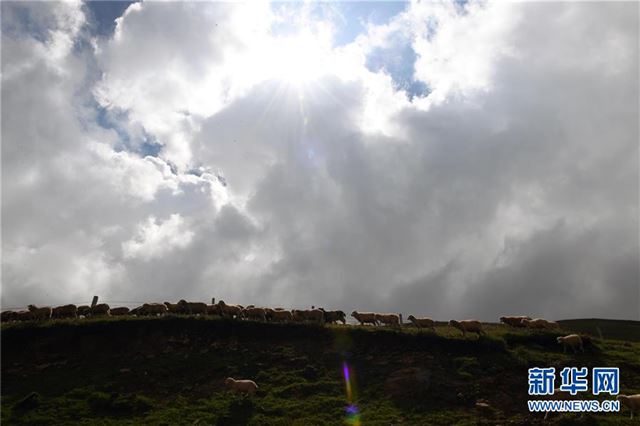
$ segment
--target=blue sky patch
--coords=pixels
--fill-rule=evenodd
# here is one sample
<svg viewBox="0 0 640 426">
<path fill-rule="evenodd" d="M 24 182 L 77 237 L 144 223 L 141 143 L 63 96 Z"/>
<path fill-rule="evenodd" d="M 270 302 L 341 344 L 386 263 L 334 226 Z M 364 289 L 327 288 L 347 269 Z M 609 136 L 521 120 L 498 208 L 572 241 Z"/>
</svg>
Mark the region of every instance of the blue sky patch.
<svg viewBox="0 0 640 426">
<path fill-rule="evenodd" d="M 427 95 L 430 91 L 428 85 L 421 81 L 414 79 L 414 67 L 417 56 L 415 52 L 407 40 L 404 42 L 396 43 L 392 46 L 387 48 L 376 48 L 371 52 L 367 58 L 366 65 L 369 70 L 373 72 L 378 72 L 383 71 L 390 75 L 397 90 L 402 90 L 406 91 L 408 98 L 412 99 L 416 96 L 421 97 Z"/>
<path fill-rule="evenodd" d="M 123 15 L 125 11 L 134 1 L 114 1 L 109 0 L 105 1 L 85 1 L 84 6 L 88 16 L 92 24 L 91 32 L 100 36 L 110 36 L 115 29 L 115 19 Z"/>
</svg>

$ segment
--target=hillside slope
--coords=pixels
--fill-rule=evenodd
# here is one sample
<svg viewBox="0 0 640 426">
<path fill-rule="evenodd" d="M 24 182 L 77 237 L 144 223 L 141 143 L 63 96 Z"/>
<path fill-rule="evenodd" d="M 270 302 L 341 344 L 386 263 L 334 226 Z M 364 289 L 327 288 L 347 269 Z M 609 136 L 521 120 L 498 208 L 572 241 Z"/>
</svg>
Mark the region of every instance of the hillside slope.
<svg viewBox="0 0 640 426">
<path fill-rule="evenodd" d="M 215 319 L 166 317 L 159 319 L 106 319 L 57 321 L 46 324 L 9 324 L 2 327 L 2 424 L 106 424 L 319 425 L 360 424 L 366 425 L 541 424 L 543 415 L 527 413 L 527 369 L 534 366 L 619 366 L 622 392 L 640 393 L 640 343 L 609 340 L 594 340 L 583 354 L 563 354 L 552 333 L 528 333 L 488 324 L 488 337 L 462 339 L 459 332 L 439 326 L 436 334 L 409 329 L 400 332 L 359 327 L 262 324 Z M 594 415 L 550 415 L 548 423 L 575 424 L 633 424 L 625 413 Z M 223 380 L 228 376 L 254 379 L 260 388 L 255 398 L 241 398 L 224 391 Z M 345 363 L 349 367 L 353 400 L 357 413 L 346 414 L 347 396 L 343 372 Z M 474 406 L 477 400 L 486 400 L 491 408 L 480 413 Z M 594 398 L 585 392 L 584 399 Z"/>
</svg>

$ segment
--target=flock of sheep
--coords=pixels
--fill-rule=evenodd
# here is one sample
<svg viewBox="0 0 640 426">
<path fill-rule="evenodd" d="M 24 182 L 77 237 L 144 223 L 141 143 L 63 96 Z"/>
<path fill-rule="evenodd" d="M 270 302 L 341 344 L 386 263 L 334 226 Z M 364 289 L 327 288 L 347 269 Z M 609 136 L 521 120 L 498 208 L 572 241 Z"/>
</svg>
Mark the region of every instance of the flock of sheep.
<svg viewBox="0 0 640 426">
<path fill-rule="evenodd" d="M 252 320 L 264 322 L 334 324 L 340 322 L 346 326 L 347 318 L 346 313 L 340 310 L 331 311 L 313 307 L 305 310 L 247 306 L 226 304 L 222 299 L 217 303 L 189 302 L 182 300 L 176 303 L 147 303 L 132 309 L 125 307 L 111 307 L 105 303 L 78 306 L 71 304 L 55 307 L 38 307 L 30 304 L 27 310 L 1 312 L 0 317 L 1 322 L 44 320 L 62 318 L 81 318 L 103 316 L 160 316 L 168 314 L 185 315 L 217 316 L 227 318 Z M 402 314 L 352 311 L 351 316 L 361 325 L 403 327 Z M 542 329 L 557 329 L 559 324 L 541 318 L 533 319 L 527 316 L 502 316 L 500 322 L 515 328 Z M 477 320 L 452 320 L 447 324 L 461 331 L 464 337 L 469 333 L 474 333 L 479 336 L 485 334 L 482 323 Z M 580 350 L 584 351 L 582 337 L 574 334 L 558 338 L 558 343 L 575 351 Z M 429 329 L 436 333 L 436 322 L 430 318 L 419 318 L 411 315 L 407 318 L 413 326 L 419 329 Z"/>
<path fill-rule="evenodd" d="M 260 321 L 264 322 L 333 324 L 340 322 L 345 326 L 347 318 L 345 312 L 339 310 L 331 311 L 313 307 L 305 310 L 261 307 L 252 306 L 230 305 L 221 300 L 216 303 L 189 302 L 182 300 L 176 303 L 147 303 L 132 309 L 125 307 L 112 308 L 105 303 L 78 306 L 71 304 L 55 307 L 38 307 L 30 304 L 27 310 L 0 312 L 1 322 L 22 321 L 38 321 L 62 318 L 80 318 L 104 316 L 160 316 L 168 314 L 213 316 Z M 402 314 L 352 311 L 351 316 L 361 325 L 403 327 Z M 557 323 L 540 318 L 534 319 L 527 316 L 502 316 L 500 322 L 510 327 L 543 330 L 547 329 L 551 330 L 560 328 Z M 448 325 L 461 331 L 464 337 L 469 333 L 474 333 L 480 336 L 485 334 L 482 323 L 477 320 L 450 320 Z M 224 384 L 232 391 L 247 394 L 254 394 L 259 387 L 252 380 L 236 380 L 228 377 Z M 565 353 L 568 347 L 575 352 L 584 350 L 583 337 L 577 334 L 557 337 L 558 344 L 562 344 Z M 407 318 L 413 326 L 419 329 L 428 329 L 436 333 L 436 322 L 430 318 L 419 318 L 411 315 Z M 620 395 L 617 399 L 630 408 L 632 419 L 634 411 L 640 411 L 640 395 Z"/>
<path fill-rule="evenodd" d="M 55 307 L 38 307 L 30 304 L 27 310 L 13 311 L 3 311 L 0 315 L 1 322 L 43 320 L 65 318 L 81 318 L 103 316 L 159 316 L 171 314 L 197 315 L 274 322 L 304 322 L 321 324 L 346 323 L 348 318 L 345 312 L 339 310 L 331 311 L 314 307 L 304 310 L 247 306 L 227 304 L 221 300 L 214 304 L 181 300 L 176 303 L 147 303 L 132 309 L 125 307 L 111 307 L 105 303 L 78 306 L 71 304 Z M 362 325 L 402 327 L 403 323 L 401 314 L 352 311 L 351 316 Z M 524 316 L 500 317 L 501 322 L 509 326 L 536 329 L 551 329 L 559 327 L 556 323 L 542 319 L 534 319 Z M 450 320 L 449 325 L 461 331 L 465 337 L 467 333 L 484 334 L 482 323 L 476 320 Z M 430 329 L 435 332 L 436 322 L 429 318 L 419 318 L 411 315 L 407 318 L 413 326 L 422 329 Z"/>
</svg>

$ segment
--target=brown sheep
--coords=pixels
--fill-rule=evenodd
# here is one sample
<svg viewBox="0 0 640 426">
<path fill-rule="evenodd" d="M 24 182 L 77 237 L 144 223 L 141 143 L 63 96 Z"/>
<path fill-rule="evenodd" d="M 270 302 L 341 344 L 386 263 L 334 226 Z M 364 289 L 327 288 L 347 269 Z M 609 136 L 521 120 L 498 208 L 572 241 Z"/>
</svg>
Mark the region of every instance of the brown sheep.
<svg viewBox="0 0 640 426">
<path fill-rule="evenodd" d="M 294 321 L 299 321 L 305 322 L 303 321 L 315 322 L 320 324 L 324 324 L 324 312 L 319 309 L 312 309 L 308 310 L 292 310 L 292 317 Z"/>
<path fill-rule="evenodd" d="M 130 310 L 128 307 L 117 307 L 115 308 L 111 308 L 110 310 L 110 314 L 113 316 L 123 316 L 129 314 Z"/>
<path fill-rule="evenodd" d="M 236 380 L 230 377 L 229 377 L 224 381 L 227 388 L 236 393 L 243 393 L 247 394 L 252 395 L 257 391 L 258 387 L 254 381 L 250 380 Z"/>
<path fill-rule="evenodd" d="M 200 302 L 188 302 L 184 300 L 179 300 L 178 304 L 185 313 L 192 315 L 196 314 L 207 315 L 207 304 Z"/>
<path fill-rule="evenodd" d="M 16 320 L 17 318 L 16 312 L 9 310 L 1 312 L 0 315 L 0 321 L 3 322 L 8 322 Z"/>
<path fill-rule="evenodd" d="M 526 326 L 527 328 L 532 329 L 552 329 L 558 327 L 558 324 L 552 321 L 540 318 L 531 320 L 525 319 L 522 320 L 522 324 Z"/>
<path fill-rule="evenodd" d="M 458 321 L 454 320 L 450 320 L 449 325 L 462 331 L 464 338 L 467 332 L 472 333 L 477 333 L 478 337 L 483 334 L 486 334 L 483 329 L 481 322 L 477 320 L 464 320 Z"/>
<path fill-rule="evenodd" d="M 39 308 L 34 305 L 29 305 L 28 308 L 29 310 L 32 314 L 34 319 L 39 320 L 47 320 L 51 318 L 52 312 L 52 308 L 50 307 L 41 307 Z"/>
<path fill-rule="evenodd" d="M 166 305 L 159 303 L 144 303 L 141 308 L 143 308 L 139 312 L 140 315 L 148 315 L 155 316 L 162 315 L 166 314 L 167 310 Z"/>
<path fill-rule="evenodd" d="M 220 311 L 220 315 L 224 317 L 234 318 L 240 318 L 241 313 L 243 308 L 241 305 L 227 305 L 222 299 L 217 304 Z"/>
<path fill-rule="evenodd" d="M 214 316 L 219 316 L 220 314 L 219 308 L 218 306 L 214 304 L 209 304 L 211 305 L 207 305 L 207 311 L 206 309 L 207 315 Z"/>
<path fill-rule="evenodd" d="M 94 316 L 102 316 L 100 315 L 110 316 L 110 309 L 109 305 L 105 303 L 100 303 L 102 304 L 98 304 L 91 308 L 91 315 Z"/>
<path fill-rule="evenodd" d="M 290 311 L 280 309 L 276 309 L 274 310 L 270 310 L 269 313 L 269 319 L 275 322 L 281 322 L 285 323 L 293 321 L 292 312 Z"/>
<path fill-rule="evenodd" d="M 522 321 L 523 319 L 531 320 L 531 318 L 527 316 L 503 316 L 501 317 L 500 318 L 500 322 L 504 323 L 506 325 L 516 328 L 524 328 L 525 326 Z"/>
<path fill-rule="evenodd" d="M 376 314 L 371 312 L 361 312 L 353 311 L 351 315 L 353 317 L 360 322 L 361 325 L 366 325 L 364 324 L 370 323 L 374 325 L 378 325 L 377 319 L 376 318 Z"/>
<path fill-rule="evenodd" d="M 73 304 L 69 304 L 67 305 L 59 306 L 52 309 L 52 318 L 77 318 L 77 306 Z"/>
<path fill-rule="evenodd" d="M 86 317 L 90 315 L 91 313 L 91 307 L 87 305 L 82 305 L 77 307 L 77 315 Z"/>
<path fill-rule="evenodd" d="M 380 324 L 387 325 L 395 327 L 400 327 L 402 322 L 401 315 L 397 314 L 389 313 L 382 314 L 380 313 L 376 313 L 375 318 Z"/>
<path fill-rule="evenodd" d="M 325 318 L 325 322 L 333 324 L 333 323 L 342 322 L 344 326 L 345 324 L 346 326 L 346 313 L 340 310 L 332 311 L 325 311 L 321 308 L 320 308 L 324 313 Z"/>
<path fill-rule="evenodd" d="M 252 307 L 250 308 L 246 308 L 242 311 L 241 316 L 247 319 L 254 320 L 262 321 L 265 322 L 266 320 L 266 314 L 265 309 L 261 308 Z"/>
<path fill-rule="evenodd" d="M 414 324 L 417 328 L 428 328 L 435 332 L 435 321 L 430 318 L 416 318 L 415 316 L 411 315 L 407 319 Z"/>
<path fill-rule="evenodd" d="M 35 319 L 34 314 L 29 310 L 21 310 L 14 313 L 16 314 L 15 319 L 18 321 L 30 321 L 34 319 Z"/>
<path fill-rule="evenodd" d="M 178 303 L 174 304 L 173 304 L 169 302 L 164 302 L 164 304 L 167 308 L 168 312 L 172 314 L 185 314 L 187 313 L 184 306 Z"/>
<path fill-rule="evenodd" d="M 629 408 L 631 412 L 630 418 L 633 419 L 634 413 L 640 413 L 640 394 L 628 395 L 621 394 L 616 397 L 616 400 L 620 401 L 621 405 L 625 406 Z"/>
</svg>

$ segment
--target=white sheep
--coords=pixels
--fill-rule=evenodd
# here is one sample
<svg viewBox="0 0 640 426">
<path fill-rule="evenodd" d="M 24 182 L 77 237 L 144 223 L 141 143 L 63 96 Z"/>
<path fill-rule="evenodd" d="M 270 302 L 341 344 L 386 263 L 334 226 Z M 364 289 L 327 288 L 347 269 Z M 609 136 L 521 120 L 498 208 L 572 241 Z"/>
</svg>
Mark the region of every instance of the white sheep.
<svg viewBox="0 0 640 426">
<path fill-rule="evenodd" d="M 433 319 L 429 318 L 416 318 L 415 316 L 411 315 L 407 319 L 414 324 L 417 328 L 428 328 L 435 332 L 435 322 Z"/>
<path fill-rule="evenodd" d="M 575 354 L 579 348 L 584 353 L 583 341 L 580 335 L 574 334 L 569 334 L 571 335 L 557 337 L 557 343 L 563 345 L 563 352 L 567 353 L 566 351 L 567 346 L 571 347 Z"/>
<path fill-rule="evenodd" d="M 225 384 L 227 388 L 236 393 L 243 393 L 247 394 L 252 395 L 257 391 L 258 385 L 254 381 L 250 380 L 236 380 L 230 377 L 225 379 Z"/>
<path fill-rule="evenodd" d="M 371 312 L 361 312 L 353 311 L 351 315 L 353 317 L 360 322 L 361 325 L 366 325 L 364 324 L 370 323 L 374 325 L 378 325 L 377 319 L 376 318 L 376 314 Z"/>
<path fill-rule="evenodd" d="M 482 334 L 486 334 L 483 329 L 481 322 L 477 320 L 464 320 L 458 321 L 454 320 L 450 320 L 449 325 L 462 331 L 464 338 L 467 332 L 472 333 L 477 333 L 478 337 Z"/>
<path fill-rule="evenodd" d="M 620 404 L 629 408 L 631 412 L 630 418 L 633 419 L 634 413 L 640 413 L 640 394 L 628 395 L 620 394 L 615 398 L 622 403 Z"/>
</svg>

